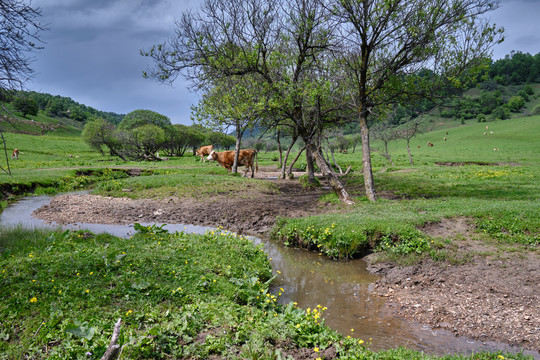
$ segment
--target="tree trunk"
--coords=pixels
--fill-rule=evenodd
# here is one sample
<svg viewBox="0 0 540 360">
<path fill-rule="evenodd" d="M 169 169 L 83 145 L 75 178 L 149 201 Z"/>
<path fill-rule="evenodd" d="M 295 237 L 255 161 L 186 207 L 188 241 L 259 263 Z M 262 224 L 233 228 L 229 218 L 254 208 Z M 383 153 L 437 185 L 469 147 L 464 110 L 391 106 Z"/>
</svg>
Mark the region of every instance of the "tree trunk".
<svg viewBox="0 0 540 360">
<path fill-rule="evenodd" d="M 120 345 L 116 344 L 119 337 L 120 336 L 121 318 L 120 318 L 115 325 L 113 330 L 113 334 L 111 340 L 111 341 L 106 351 L 102 357 L 101 360 L 111 360 L 116 359 L 120 350 Z"/>
<path fill-rule="evenodd" d="M 305 144 L 306 156 L 307 167 L 306 167 L 308 178 L 308 183 L 312 183 L 311 184 L 315 183 L 315 174 L 314 176 L 315 169 L 314 171 L 313 156 L 312 149 L 313 145 L 310 140 L 306 141 L 306 139 L 304 139 Z M 323 159 L 324 162 L 324 156 L 322 159 Z M 322 154 L 319 155 L 323 156 Z"/>
<path fill-rule="evenodd" d="M 306 144 L 306 153 L 308 153 L 307 149 L 311 150 L 308 152 L 312 154 L 318 166 L 322 173 L 330 184 L 334 190 L 339 199 L 346 204 L 354 204 L 354 202 L 337 176 L 326 161 L 320 149 L 320 147 L 316 149 L 310 149 L 310 147 L 314 145 L 308 146 Z"/>
<path fill-rule="evenodd" d="M 237 137 L 236 141 L 235 150 L 234 160 L 232 168 L 232 173 L 237 173 L 238 163 L 240 147 L 240 137 Z"/>
<path fill-rule="evenodd" d="M 362 156 L 363 170 L 365 189 L 367 198 L 371 201 L 376 201 L 377 199 L 374 183 L 374 180 L 372 170 L 371 158 L 369 138 L 369 130 L 367 124 L 366 118 L 361 115 L 359 120 L 361 125 L 362 149 Z"/>
<path fill-rule="evenodd" d="M 279 167 L 282 167 L 283 161 L 283 151 L 280 140 L 280 130 L 278 130 L 277 133 L 277 140 L 279 155 Z"/>
<path fill-rule="evenodd" d="M 391 157 L 388 151 L 388 142 L 384 142 L 385 150 L 385 156 L 392 166 L 394 166 L 393 161 L 392 163 Z"/>
<path fill-rule="evenodd" d="M 407 148 L 410 164 L 412 167 L 413 165 L 413 161 L 410 148 L 410 139 L 407 139 Z"/>
<path fill-rule="evenodd" d="M 290 146 L 288 147 L 284 158 L 281 164 L 281 172 L 280 177 L 281 179 L 285 179 L 286 178 L 285 175 L 286 166 L 289 155 L 297 139 L 297 137 L 293 136 Z"/>
<path fill-rule="evenodd" d="M 305 145 L 299 152 L 295 158 L 291 163 L 288 169 L 287 173 L 287 177 L 290 179 L 292 179 L 294 177 L 292 173 L 292 170 L 294 165 L 302 153 L 305 149 Z M 285 178 L 284 176 L 283 178 Z"/>
</svg>

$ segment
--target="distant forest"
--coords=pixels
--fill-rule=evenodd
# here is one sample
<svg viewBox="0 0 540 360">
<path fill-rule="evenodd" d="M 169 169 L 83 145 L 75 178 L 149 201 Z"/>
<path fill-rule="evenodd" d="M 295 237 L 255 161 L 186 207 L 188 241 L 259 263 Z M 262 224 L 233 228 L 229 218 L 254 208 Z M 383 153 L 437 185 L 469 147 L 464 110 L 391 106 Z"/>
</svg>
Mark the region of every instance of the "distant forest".
<svg viewBox="0 0 540 360">
<path fill-rule="evenodd" d="M 125 115 L 112 112 L 104 112 L 77 102 L 68 97 L 64 97 L 59 95 L 53 95 L 45 93 L 40 93 L 32 91 L 15 91 L 13 92 L 6 92 L 2 94 L 2 101 L 9 102 L 26 102 L 29 109 L 35 108 L 36 115 L 38 109 L 44 111 L 48 116 L 55 117 L 62 117 L 69 118 L 84 123 L 91 119 L 102 118 L 113 124 L 118 125 Z M 31 110 L 27 114 L 32 114 Z"/>
<path fill-rule="evenodd" d="M 517 85 L 527 83 L 540 82 L 540 52 L 533 56 L 528 53 L 517 52 L 513 52 L 510 54 L 505 56 L 505 58 L 496 61 L 491 64 L 488 73 L 491 79 L 498 83 L 500 85 Z"/>
</svg>

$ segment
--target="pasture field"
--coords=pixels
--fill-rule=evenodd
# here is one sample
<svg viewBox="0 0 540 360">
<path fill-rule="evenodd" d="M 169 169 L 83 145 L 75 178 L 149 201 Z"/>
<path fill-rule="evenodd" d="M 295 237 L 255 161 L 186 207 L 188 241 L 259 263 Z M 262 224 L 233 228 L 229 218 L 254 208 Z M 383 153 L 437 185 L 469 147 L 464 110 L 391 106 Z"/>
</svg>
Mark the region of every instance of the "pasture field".
<svg viewBox="0 0 540 360">
<path fill-rule="evenodd" d="M 351 164 L 353 171 L 346 179 L 348 191 L 356 198 L 358 204 L 348 207 L 340 204 L 333 193 L 326 193 L 320 197 L 320 203 L 329 203 L 341 211 L 325 214 L 323 210 L 311 217 L 281 219 L 272 234 L 286 243 L 316 248 L 331 257 L 342 258 L 360 255 L 380 244 L 386 244 L 385 250 L 402 254 L 423 253 L 430 250 L 430 239 L 416 229 L 426 222 L 436 222 L 442 218 L 465 217 L 472 219 L 478 229 L 503 242 L 536 247 L 540 241 L 540 143 L 537 139 L 540 132 L 540 116 L 534 116 L 503 121 L 483 123 L 471 122 L 451 129 L 436 123 L 441 129 L 416 136 L 411 142 L 414 165 L 410 166 L 404 140 L 389 143 L 389 150 L 394 166 L 379 154 L 373 152 L 373 168 L 377 190 L 382 198 L 376 203 L 368 203 L 363 196 L 363 179 L 361 175 L 361 157 L 359 153 L 334 154 L 342 169 Z M 161 199 L 169 197 L 206 199 L 217 194 L 235 197 L 257 197 L 256 193 L 278 193 L 273 183 L 260 178 L 254 180 L 228 175 L 224 169 L 214 164 L 202 164 L 190 155 L 161 162 L 125 162 L 109 157 L 103 157 L 92 150 L 76 136 L 35 136 L 6 134 L 7 144 L 16 144 L 22 153 L 19 160 L 10 162 L 13 177 L 0 173 L 0 185 L 5 194 L 21 194 L 25 192 L 52 193 L 91 187 L 96 194 L 118 197 Z M 277 169 L 276 154 L 260 152 L 259 159 L 261 167 Z M 302 168 L 306 166 L 302 156 L 296 166 Z M 10 195 L 5 195 L 1 206 L 6 206 Z M 137 169 L 138 176 L 129 176 L 132 169 Z M 381 144 L 374 142 L 372 147 L 381 149 Z M 434 147 L 425 146 L 429 140 Z"/>
<path fill-rule="evenodd" d="M 0 358 L 100 358 L 107 346 L 116 320 L 122 318 L 122 358 L 232 358 L 277 359 L 289 356 L 298 359 L 343 359 L 376 358 L 387 359 L 432 358 L 403 348 L 373 353 L 363 340 L 344 337 L 325 327 L 320 320 L 322 309 L 308 310 L 276 305 L 278 295 L 267 292 L 271 273 L 266 256 L 246 239 L 223 231 L 203 235 L 169 234 L 155 227 L 141 228 L 130 240 L 83 232 L 50 232 L 0 229 L 0 260 L 2 265 L 0 319 Z M 321 206 L 307 217 L 280 217 L 270 235 L 289 245 L 305 246 L 334 258 L 357 257 L 374 250 L 381 260 L 410 264 L 423 259 L 457 264 L 468 260 L 457 257 L 451 246 L 455 239 L 431 236 L 422 230 L 425 225 L 446 219 L 465 218 L 474 225 L 474 241 L 492 244 L 498 254 L 513 252 L 525 258 L 532 254 L 537 257 L 540 240 L 540 116 L 486 123 L 472 122 L 419 135 L 410 142 L 415 165 L 410 166 L 404 142 L 398 141 L 388 144 L 394 165 L 373 152 L 375 183 L 381 198 L 377 203 L 369 203 L 363 195 L 360 152 L 334 155 L 342 168 L 352 165 L 353 172 L 346 178 L 348 191 L 355 197 L 356 205 L 348 206 L 339 203 L 336 196 L 328 191 L 312 190 Z M 12 176 L 0 172 L 1 208 L 19 196 L 31 193 L 42 194 L 84 189 L 100 195 L 158 200 L 174 198 L 211 201 L 215 198 L 251 198 L 253 204 L 249 211 L 256 213 L 260 194 L 279 195 L 280 187 L 260 174 L 255 180 L 232 175 L 214 164 L 203 164 L 190 155 L 161 162 L 125 162 L 95 153 L 77 136 L 52 134 L 37 136 L 7 133 L 8 150 L 16 147 L 21 150 L 20 160 L 10 161 Z M 259 163 L 260 168 L 276 169 L 276 153 L 260 152 Z M 508 354 L 473 354 L 474 359 L 505 359 Z M 297 168 L 305 167 L 305 160 L 300 159 Z M 465 357 L 448 355 L 448 359 Z M 523 358 L 519 353 L 510 358 Z"/>
</svg>

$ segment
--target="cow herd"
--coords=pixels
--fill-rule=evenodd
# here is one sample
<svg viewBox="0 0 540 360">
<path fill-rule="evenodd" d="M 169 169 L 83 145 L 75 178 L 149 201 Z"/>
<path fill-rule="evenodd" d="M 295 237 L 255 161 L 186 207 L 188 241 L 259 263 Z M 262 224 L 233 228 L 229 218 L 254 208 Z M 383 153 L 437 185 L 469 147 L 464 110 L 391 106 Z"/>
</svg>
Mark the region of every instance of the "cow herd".
<svg viewBox="0 0 540 360">
<path fill-rule="evenodd" d="M 201 157 L 201 161 L 204 162 L 206 156 L 206 160 L 217 162 L 229 172 L 231 172 L 234 163 L 235 151 L 228 151 L 216 152 L 211 145 L 201 147 L 196 151 L 195 155 Z M 243 175 L 245 177 L 251 168 L 251 176 L 253 179 L 255 171 L 258 171 L 258 165 L 257 150 L 253 149 L 241 149 L 239 152 L 237 165 L 246 167 L 245 171 Z"/>
</svg>

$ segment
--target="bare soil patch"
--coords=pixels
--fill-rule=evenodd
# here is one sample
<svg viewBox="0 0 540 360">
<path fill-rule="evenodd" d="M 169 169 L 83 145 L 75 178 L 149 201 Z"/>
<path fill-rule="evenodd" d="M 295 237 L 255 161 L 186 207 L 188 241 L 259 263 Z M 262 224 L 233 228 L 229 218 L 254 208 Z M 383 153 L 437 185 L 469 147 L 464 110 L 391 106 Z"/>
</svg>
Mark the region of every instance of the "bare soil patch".
<svg viewBox="0 0 540 360">
<path fill-rule="evenodd" d="M 452 240 L 446 249 L 451 256 L 451 261 L 435 262 L 427 258 L 412 266 L 400 266 L 390 263 L 375 263 L 371 260 L 370 270 L 385 276 L 373 286 L 374 293 L 389 298 L 389 306 L 396 314 L 433 327 L 447 329 L 460 336 L 467 336 L 480 340 L 494 340 L 534 350 L 540 349 L 540 251 L 515 251 L 478 240 L 474 228 L 467 219 L 459 218 L 426 225 L 422 230 L 433 236 Z M 324 204 L 318 201 L 319 196 L 330 190 L 313 189 L 305 190 L 295 181 L 274 179 L 279 173 L 260 170 L 255 176 L 273 182 L 279 191 L 268 193 L 253 189 L 249 194 L 220 195 L 205 199 L 187 198 L 170 198 L 162 200 L 138 200 L 87 195 L 67 195 L 54 198 L 51 203 L 35 211 L 34 215 L 45 220 L 62 224 L 81 222 L 89 223 L 122 224 L 142 222 L 179 223 L 222 227 L 240 233 L 266 235 L 275 223 L 277 217 L 300 217 L 340 210 L 341 206 Z"/>
<path fill-rule="evenodd" d="M 451 331 L 458 336 L 466 336 L 480 341 L 493 340 L 536 351 L 540 348 L 540 257 L 538 252 L 514 252 L 510 246 L 503 247 L 487 244 L 475 238 L 473 226 L 463 217 L 425 226 L 422 230 L 434 237 L 449 238 L 454 239 L 447 249 L 454 259 L 450 261 L 436 262 L 430 259 L 425 259 L 412 266 L 398 266 L 388 263 L 375 263 L 370 265 L 370 270 L 385 276 L 372 287 L 375 293 L 388 298 L 390 302 L 389 306 L 396 314 L 435 328 L 441 328 Z"/>
<path fill-rule="evenodd" d="M 262 192 L 252 188 L 249 193 L 222 194 L 207 198 L 169 198 L 161 200 L 104 197 L 90 194 L 65 195 L 53 198 L 50 204 L 37 209 L 33 215 L 41 219 L 59 224 L 80 223 L 113 224 L 128 224 L 138 222 L 153 222 L 177 224 L 188 224 L 221 227 L 240 233 L 260 235 L 269 232 L 278 217 L 302 217 L 328 211 L 335 206 L 318 202 L 318 198 L 330 190 L 318 189 L 304 190 L 297 181 L 277 179 L 278 172 L 259 172 L 256 177 L 265 178 L 274 183 L 279 192 Z"/>
</svg>

